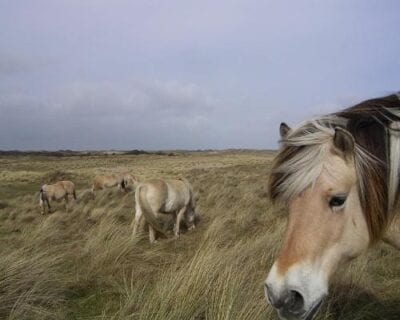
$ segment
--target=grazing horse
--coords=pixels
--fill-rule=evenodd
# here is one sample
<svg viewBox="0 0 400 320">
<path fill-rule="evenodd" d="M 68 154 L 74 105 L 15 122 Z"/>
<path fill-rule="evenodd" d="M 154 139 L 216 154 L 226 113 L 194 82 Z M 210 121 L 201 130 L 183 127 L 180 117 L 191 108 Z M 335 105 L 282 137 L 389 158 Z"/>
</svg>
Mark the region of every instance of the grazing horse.
<svg viewBox="0 0 400 320">
<path fill-rule="evenodd" d="M 153 243 L 156 239 L 156 231 L 165 234 L 165 232 L 158 221 L 157 216 L 164 214 L 172 214 L 175 219 L 174 232 L 175 236 L 179 236 L 180 232 L 180 224 L 183 219 L 189 229 L 195 228 L 195 202 L 193 196 L 193 191 L 190 183 L 184 178 L 176 180 L 169 180 L 155 179 L 139 183 L 136 189 L 135 197 L 136 203 L 135 216 L 133 222 L 133 236 L 135 236 L 142 217 L 144 216 L 149 225 L 149 234 L 150 242 Z"/>
<path fill-rule="evenodd" d="M 65 199 L 66 203 L 68 203 L 68 196 L 71 195 L 73 196 L 75 200 L 77 199 L 76 194 L 74 183 L 70 181 L 59 181 L 54 184 L 46 184 L 41 187 L 40 192 L 40 199 L 39 204 L 41 208 L 43 214 L 45 214 L 45 207 L 44 203 L 47 203 L 49 213 L 51 211 L 50 200 L 55 200 L 57 201 L 63 198 Z"/>
<path fill-rule="evenodd" d="M 278 312 L 281 319 L 310 319 L 316 314 L 323 299 L 328 293 L 328 282 L 338 266 L 358 256 L 379 240 L 383 240 L 400 249 L 400 227 L 399 204 L 400 144 L 400 94 L 396 94 L 366 101 L 339 112 L 307 121 L 292 129 L 284 123 L 280 126 L 281 140 L 281 148 L 273 164 L 269 181 L 269 194 L 271 199 L 286 204 L 289 213 L 287 226 L 280 250 L 265 282 L 265 292 L 267 300 Z"/>
<path fill-rule="evenodd" d="M 118 189 L 126 191 L 128 186 L 132 186 L 132 188 L 135 188 L 135 186 L 138 181 L 138 179 L 132 175 L 128 173 L 121 173 L 123 174 L 105 175 L 100 175 L 95 177 L 92 187 L 92 194 L 95 195 L 95 191 L 113 187 L 118 186 Z"/>
<path fill-rule="evenodd" d="M 124 173 L 122 176 L 122 184 L 124 189 L 127 190 L 127 188 L 132 188 L 130 189 L 135 190 L 137 185 L 139 182 L 139 178 L 129 173 Z"/>
</svg>

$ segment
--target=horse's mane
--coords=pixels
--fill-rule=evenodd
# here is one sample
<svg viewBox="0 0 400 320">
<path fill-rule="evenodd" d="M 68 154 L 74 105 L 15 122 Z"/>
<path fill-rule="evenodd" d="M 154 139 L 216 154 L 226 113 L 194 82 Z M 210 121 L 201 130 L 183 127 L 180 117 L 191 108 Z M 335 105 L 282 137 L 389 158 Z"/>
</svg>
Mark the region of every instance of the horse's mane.
<svg viewBox="0 0 400 320">
<path fill-rule="evenodd" d="M 365 101 L 339 112 L 316 118 L 305 122 L 290 131 L 281 141 L 281 148 L 273 163 L 269 181 L 269 191 L 270 197 L 273 201 L 280 200 L 285 203 L 308 187 L 312 186 L 323 170 L 325 160 L 329 156 L 336 127 L 344 128 L 352 134 L 355 142 L 354 160 L 358 181 L 358 188 L 361 202 L 372 242 L 380 238 L 390 220 L 398 199 L 400 164 L 400 97 L 398 93 L 384 97 Z"/>
</svg>

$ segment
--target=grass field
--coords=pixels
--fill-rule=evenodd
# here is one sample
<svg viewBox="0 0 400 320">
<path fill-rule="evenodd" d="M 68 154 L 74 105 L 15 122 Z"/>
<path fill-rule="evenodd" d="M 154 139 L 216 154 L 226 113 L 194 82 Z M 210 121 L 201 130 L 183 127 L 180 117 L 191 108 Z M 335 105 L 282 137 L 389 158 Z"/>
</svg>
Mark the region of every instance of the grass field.
<svg viewBox="0 0 400 320">
<path fill-rule="evenodd" d="M 183 319 L 234 320 L 276 319 L 275 313 L 264 301 L 263 282 L 276 254 L 285 224 L 284 210 L 272 207 L 267 197 L 266 182 L 274 153 L 266 151 L 226 151 L 222 152 L 176 152 L 173 156 L 148 154 L 130 155 L 119 154 L 52 157 L 48 155 L 9 155 L 0 157 L 0 319 L 112 319 L 171 320 Z M 131 239 L 131 223 L 134 212 L 134 192 L 123 193 L 115 189 L 99 192 L 94 200 L 89 193 L 91 181 L 96 174 L 129 171 L 143 179 L 159 177 L 186 177 L 194 187 L 199 215 L 198 227 L 176 239 L 172 235 L 150 246 L 145 229 L 137 239 Z M 331 286 L 330 295 L 316 319 L 400 319 L 400 254 L 386 244 L 380 244 L 367 254 L 339 270 Z M 62 178 L 74 181 L 78 191 L 78 201 L 67 206 L 62 202 L 55 205 L 55 212 L 42 217 L 38 204 L 38 194 L 41 184 L 55 181 Z"/>
</svg>

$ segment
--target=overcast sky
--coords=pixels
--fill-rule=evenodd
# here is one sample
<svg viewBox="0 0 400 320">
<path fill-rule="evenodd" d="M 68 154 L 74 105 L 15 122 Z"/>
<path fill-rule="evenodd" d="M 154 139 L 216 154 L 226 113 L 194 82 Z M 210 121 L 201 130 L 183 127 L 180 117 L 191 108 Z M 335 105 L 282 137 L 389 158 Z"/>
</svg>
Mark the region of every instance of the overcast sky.
<svg viewBox="0 0 400 320">
<path fill-rule="evenodd" d="M 275 148 L 281 120 L 293 124 L 311 116 L 336 110 L 368 98 L 384 95 L 400 89 L 400 1 L 347 1 L 309 1 L 161 0 L 157 1 L 147 0 L 40 0 L 32 1 L 0 0 L 0 149 L 193 149 L 216 148 Z"/>
</svg>

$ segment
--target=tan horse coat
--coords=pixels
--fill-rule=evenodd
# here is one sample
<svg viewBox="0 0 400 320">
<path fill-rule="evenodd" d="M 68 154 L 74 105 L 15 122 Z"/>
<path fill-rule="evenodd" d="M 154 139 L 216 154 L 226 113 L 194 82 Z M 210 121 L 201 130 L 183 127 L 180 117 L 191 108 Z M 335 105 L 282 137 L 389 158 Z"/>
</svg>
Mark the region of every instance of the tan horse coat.
<svg viewBox="0 0 400 320">
<path fill-rule="evenodd" d="M 92 188 L 92 192 L 99 190 L 102 190 L 106 188 L 111 188 L 117 186 L 119 187 L 117 188 L 122 188 L 122 184 L 123 178 L 121 175 L 98 175 L 100 176 L 96 176 L 93 182 Z"/>
<path fill-rule="evenodd" d="M 40 194 L 40 199 L 39 204 L 44 215 L 45 211 L 45 207 L 44 203 L 47 203 L 48 211 L 51 211 L 50 200 L 54 200 L 58 201 L 64 198 L 67 204 L 68 200 L 68 195 L 72 195 L 76 201 L 77 197 L 76 196 L 75 186 L 73 182 L 69 181 L 59 181 L 54 184 L 46 184 L 41 187 Z"/>
<path fill-rule="evenodd" d="M 120 174 L 106 175 L 102 175 L 96 176 L 93 182 L 92 187 L 92 192 L 94 196 L 96 190 L 102 190 L 106 188 L 111 188 L 116 186 L 120 189 L 126 190 L 128 186 L 129 187 L 133 189 L 135 188 L 137 181 L 138 183 L 138 178 L 134 176 L 129 173 L 122 173 Z"/>
<path fill-rule="evenodd" d="M 192 188 L 189 182 L 185 179 L 171 180 L 153 179 L 138 184 L 135 195 L 136 203 L 136 210 L 135 217 L 133 221 L 133 237 L 136 233 L 143 214 L 149 225 L 149 234 L 150 242 L 156 241 L 155 232 L 158 231 L 165 234 L 157 218 L 161 214 L 172 214 L 175 219 L 174 234 L 179 237 L 180 231 L 180 224 L 183 219 L 189 229 L 194 228 L 195 205 L 194 201 Z"/>
</svg>

